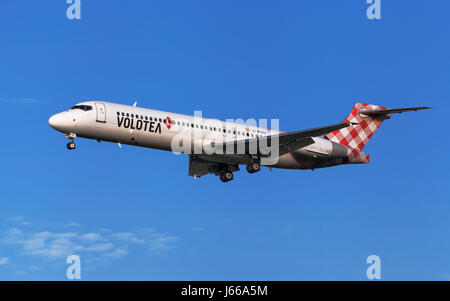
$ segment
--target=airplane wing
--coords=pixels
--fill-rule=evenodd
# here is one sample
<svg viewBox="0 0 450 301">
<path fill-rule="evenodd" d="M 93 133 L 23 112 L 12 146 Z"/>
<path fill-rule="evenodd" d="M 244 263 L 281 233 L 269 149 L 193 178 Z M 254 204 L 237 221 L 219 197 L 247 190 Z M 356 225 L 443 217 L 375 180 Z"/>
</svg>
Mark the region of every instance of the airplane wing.
<svg viewBox="0 0 450 301">
<path fill-rule="evenodd" d="M 262 156 L 269 154 L 270 150 L 275 148 L 279 148 L 279 156 L 283 155 L 287 153 L 314 143 L 313 137 L 324 135 L 329 133 L 352 125 L 356 125 L 358 123 L 346 122 L 328 126 L 305 130 L 277 134 L 263 137 L 227 142 L 215 145 L 215 149 L 222 149 L 223 153 L 226 154 L 232 150 L 234 154 L 241 154 L 245 155 L 250 154 L 258 154 Z"/>
</svg>

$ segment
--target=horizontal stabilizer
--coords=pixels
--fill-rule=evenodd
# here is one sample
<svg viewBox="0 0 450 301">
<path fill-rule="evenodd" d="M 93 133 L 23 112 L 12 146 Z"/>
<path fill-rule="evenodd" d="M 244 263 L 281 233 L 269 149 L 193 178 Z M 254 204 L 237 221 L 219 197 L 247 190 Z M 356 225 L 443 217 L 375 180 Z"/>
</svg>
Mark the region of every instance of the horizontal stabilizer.
<svg viewBox="0 0 450 301">
<path fill-rule="evenodd" d="M 376 109 L 374 110 L 363 108 L 360 110 L 360 114 L 370 116 L 377 116 L 391 114 L 396 113 L 400 113 L 414 111 L 422 110 L 427 109 L 431 109 L 431 107 L 410 107 L 412 108 L 408 108 L 388 109 Z"/>
<path fill-rule="evenodd" d="M 429 107 L 416 107 L 392 109 L 385 107 L 362 103 L 356 103 L 350 113 L 344 122 L 356 122 L 358 125 L 334 131 L 326 135 L 329 140 L 351 148 L 355 151 L 354 156 L 357 156 L 362 150 L 380 126 L 384 120 L 389 119 L 391 113 L 399 113 L 429 109 Z"/>
</svg>

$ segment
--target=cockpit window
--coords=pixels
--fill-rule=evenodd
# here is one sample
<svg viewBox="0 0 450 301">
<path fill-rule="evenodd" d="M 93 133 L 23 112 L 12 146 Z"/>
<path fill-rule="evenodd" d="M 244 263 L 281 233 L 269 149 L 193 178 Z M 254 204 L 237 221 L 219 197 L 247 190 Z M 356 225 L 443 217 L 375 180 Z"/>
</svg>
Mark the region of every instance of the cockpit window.
<svg viewBox="0 0 450 301">
<path fill-rule="evenodd" d="M 73 109 L 80 109 L 84 111 L 89 111 L 93 109 L 93 107 L 89 105 L 76 105 L 70 108 Z"/>
</svg>

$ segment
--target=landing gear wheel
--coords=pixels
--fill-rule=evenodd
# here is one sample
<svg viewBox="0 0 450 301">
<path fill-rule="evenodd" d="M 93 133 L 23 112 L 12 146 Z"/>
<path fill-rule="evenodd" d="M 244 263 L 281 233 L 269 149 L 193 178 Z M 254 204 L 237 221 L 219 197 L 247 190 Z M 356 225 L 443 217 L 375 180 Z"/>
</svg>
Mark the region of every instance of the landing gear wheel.
<svg viewBox="0 0 450 301">
<path fill-rule="evenodd" d="M 73 142 L 69 142 L 66 146 L 68 150 L 71 150 L 75 149 L 76 146 L 74 142 L 72 141 Z"/>
<path fill-rule="evenodd" d="M 234 177 L 232 172 L 228 171 L 225 171 L 220 174 L 220 178 L 222 182 L 227 182 L 233 180 Z"/>
<path fill-rule="evenodd" d="M 246 168 L 249 173 L 254 173 L 260 170 L 261 166 L 260 168 L 260 163 L 256 162 L 253 162 L 248 165 L 247 166 Z"/>
</svg>

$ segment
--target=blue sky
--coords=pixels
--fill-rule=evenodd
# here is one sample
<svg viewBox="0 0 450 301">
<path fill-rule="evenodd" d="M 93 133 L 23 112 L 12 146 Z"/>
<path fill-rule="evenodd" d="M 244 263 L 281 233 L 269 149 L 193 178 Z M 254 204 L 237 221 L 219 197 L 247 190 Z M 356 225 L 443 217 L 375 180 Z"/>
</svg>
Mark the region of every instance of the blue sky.
<svg viewBox="0 0 450 301">
<path fill-rule="evenodd" d="M 366 280 L 366 258 L 373 253 L 381 257 L 382 280 L 450 280 L 450 228 L 448 130 L 450 59 L 448 1 L 415 2 L 409 1 L 382 1 L 382 20 L 370 21 L 366 18 L 366 1 L 138 1 L 82 1 L 82 20 L 67 20 L 65 1 L 4 1 L 0 2 L 0 105 L 2 109 L 0 158 L 2 162 L 0 205 L 0 280 L 65 280 L 67 252 L 81 255 L 83 280 Z M 195 180 L 187 176 L 187 158 L 172 153 L 79 139 L 76 151 L 66 151 L 64 136 L 47 126 L 49 116 L 83 100 L 95 99 L 131 104 L 138 99 L 140 106 L 188 114 L 201 109 L 205 118 L 279 118 L 281 130 L 297 130 L 332 124 L 343 120 L 357 101 L 390 107 L 433 106 L 433 110 L 397 115 L 385 122 L 365 149 L 372 163 L 310 171 L 263 170 L 258 174 L 236 173 L 234 181 L 223 185 L 214 175 Z"/>
</svg>

